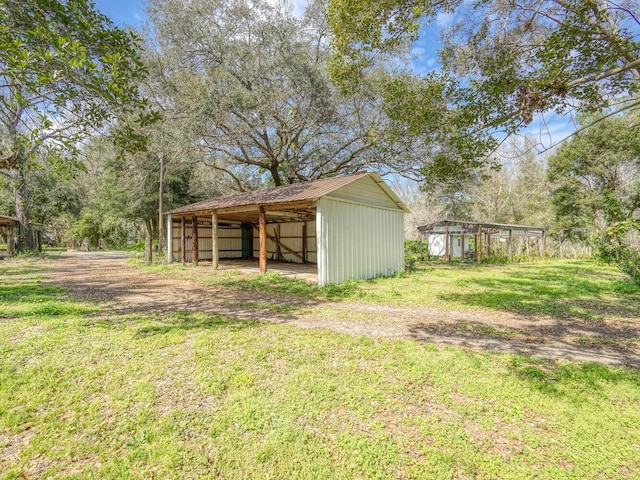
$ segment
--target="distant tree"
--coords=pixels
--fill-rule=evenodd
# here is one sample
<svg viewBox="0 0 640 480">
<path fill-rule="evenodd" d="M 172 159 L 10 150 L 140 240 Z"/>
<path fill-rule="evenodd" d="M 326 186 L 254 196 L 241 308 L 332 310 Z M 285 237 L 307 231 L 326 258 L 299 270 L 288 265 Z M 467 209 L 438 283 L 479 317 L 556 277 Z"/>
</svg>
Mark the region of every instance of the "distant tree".
<svg viewBox="0 0 640 480">
<path fill-rule="evenodd" d="M 138 92 L 138 83 L 145 71 L 138 55 L 139 42 L 136 36 L 118 28 L 105 16 L 99 13 L 90 0 L 0 0 L 0 136 L 0 173 L 8 179 L 13 195 L 15 214 L 24 228 L 25 235 L 21 240 L 21 245 L 31 250 L 34 246 L 30 223 L 29 196 L 35 194 L 28 184 L 29 172 L 37 158 L 44 151 L 46 160 L 59 168 L 76 167 L 81 141 L 116 115 L 123 111 L 134 111 L 141 101 Z M 153 117 L 137 116 L 141 123 Z"/>
<path fill-rule="evenodd" d="M 620 261 L 625 245 L 625 237 L 628 232 L 640 229 L 640 133 L 637 116 L 628 115 L 607 118 L 592 125 L 580 132 L 559 148 L 556 154 L 549 159 L 549 176 L 555 187 L 553 198 L 560 224 L 567 230 L 577 236 L 585 228 L 597 228 L 597 246 L 601 258 L 611 261 Z M 586 118 L 583 123 L 591 123 L 594 119 Z"/>
<path fill-rule="evenodd" d="M 444 73 L 425 75 L 425 82 L 437 89 L 444 82 L 452 82 L 451 103 L 467 113 L 459 118 L 471 130 L 516 132 L 531 121 L 536 113 L 551 111 L 566 113 L 574 110 L 593 111 L 606 107 L 619 111 L 640 106 L 640 44 L 638 40 L 640 3 L 636 0 L 524 0 L 520 1 L 484 0 L 469 2 L 462 0 L 415 1 L 409 0 L 329 0 L 329 21 L 335 35 L 332 40 L 335 53 L 332 60 L 332 75 L 345 86 L 354 85 L 369 66 L 379 64 L 380 55 L 403 48 L 422 33 L 421 29 L 441 15 L 451 15 L 454 25 L 444 31 L 441 55 Z M 422 103 L 406 102 L 403 116 L 412 119 L 423 107 L 426 97 Z M 458 168 L 471 170 L 476 166 L 471 162 L 461 164 Z M 447 161 L 441 164 L 445 178 Z M 485 163 L 491 157 L 477 158 Z"/>
<path fill-rule="evenodd" d="M 105 219 L 103 226 L 107 228 L 109 219 L 115 217 L 121 222 L 130 222 L 143 226 L 145 242 L 145 262 L 150 263 L 152 259 L 152 243 L 162 225 L 158 213 L 159 205 L 160 161 L 154 152 L 141 152 L 128 155 L 123 160 L 112 154 L 104 159 L 104 171 L 93 209 L 101 212 L 100 217 Z M 175 163 L 167 165 L 163 175 L 164 187 L 164 204 L 167 209 L 173 208 L 201 199 L 194 196 L 190 190 L 190 184 L 194 169 L 193 165 L 186 163 Z"/>
</svg>

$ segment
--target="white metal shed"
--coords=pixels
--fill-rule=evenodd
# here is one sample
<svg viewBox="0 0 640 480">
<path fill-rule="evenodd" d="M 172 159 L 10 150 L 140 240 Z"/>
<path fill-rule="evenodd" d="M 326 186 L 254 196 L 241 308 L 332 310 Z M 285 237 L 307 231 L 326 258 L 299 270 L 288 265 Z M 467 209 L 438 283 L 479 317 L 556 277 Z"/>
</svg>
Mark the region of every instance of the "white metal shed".
<svg viewBox="0 0 640 480">
<path fill-rule="evenodd" d="M 267 260 L 317 264 L 318 284 L 339 283 L 352 278 L 368 278 L 391 274 L 404 268 L 404 215 L 408 209 L 378 174 L 365 172 L 347 176 L 336 177 L 207 200 L 168 211 L 168 260 L 187 262 L 211 261 L 216 269 L 220 258 L 259 258 L 261 271 L 267 271 Z"/>
</svg>

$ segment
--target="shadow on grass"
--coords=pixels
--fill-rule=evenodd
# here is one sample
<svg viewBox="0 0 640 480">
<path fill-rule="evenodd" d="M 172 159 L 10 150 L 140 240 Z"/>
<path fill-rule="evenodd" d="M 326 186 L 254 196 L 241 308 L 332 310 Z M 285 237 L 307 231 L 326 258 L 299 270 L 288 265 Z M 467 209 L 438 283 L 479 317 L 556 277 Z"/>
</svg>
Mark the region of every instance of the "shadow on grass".
<svg viewBox="0 0 640 480">
<path fill-rule="evenodd" d="M 619 278 L 607 277 L 588 265 L 583 268 L 579 266 L 572 267 L 546 266 L 537 265 L 533 267 L 522 266 L 516 271 L 505 273 L 503 278 L 484 278 L 477 276 L 467 282 L 475 291 L 466 291 L 462 289 L 454 293 L 440 294 L 439 298 L 448 302 L 460 303 L 471 306 L 477 306 L 523 314 L 537 314 L 548 315 L 558 318 L 592 319 L 613 316 L 628 318 L 640 318 L 640 290 L 631 283 Z"/>
<path fill-rule="evenodd" d="M 165 334 L 180 331 L 223 329 L 233 331 L 240 331 L 259 327 L 263 324 L 259 321 L 254 321 L 228 318 L 220 315 L 210 315 L 188 312 L 176 312 L 170 318 L 163 321 L 162 324 L 144 327 L 138 330 L 135 335 L 138 338 L 147 338 L 152 336 Z"/>
<path fill-rule="evenodd" d="M 321 299 L 350 298 L 358 289 L 358 283 L 355 281 L 348 281 L 338 285 L 332 284 L 321 287 L 300 279 L 286 277 L 274 272 L 261 275 L 244 276 L 228 274 L 219 276 L 215 282 L 217 285 L 251 291 L 256 291 L 296 296 L 316 300 Z"/>
<path fill-rule="evenodd" d="M 554 361 L 548 361 L 525 356 L 518 356 L 513 359 L 508 366 L 510 372 L 532 389 L 542 393 L 554 396 L 570 396 L 577 400 L 584 399 L 598 395 L 606 390 L 606 385 L 630 384 L 634 387 L 640 387 L 640 371 L 626 368 L 614 367 L 592 362 L 584 363 L 571 363 L 559 364 Z"/>
<path fill-rule="evenodd" d="M 94 312 L 96 308 L 85 305 L 72 301 L 57 298 L 66 291 L 62 287 L 41 285 L 36 280 L 10 286 L 0 285 L 0 318 L 21 318 L 37 316 L 56 316 L 84 314 Z"/>
</svg>

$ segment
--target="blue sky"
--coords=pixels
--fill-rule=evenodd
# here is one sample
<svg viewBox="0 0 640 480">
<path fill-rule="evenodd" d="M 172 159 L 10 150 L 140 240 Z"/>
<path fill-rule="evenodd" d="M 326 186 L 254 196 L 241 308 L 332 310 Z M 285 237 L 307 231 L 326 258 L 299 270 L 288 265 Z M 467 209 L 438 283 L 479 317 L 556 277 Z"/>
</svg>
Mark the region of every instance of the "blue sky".
<svg viewBox="0 0 640 480">
<path fill-rule="evenodd" d="M 136 27 L 140 26 L 142 21 L 146 18 L 146 14 L 144 10 L 144 2 L 140 0 L 94 0 L 96 5 L 97 9 L 112 19 L 118 26 L 131 26 Z"/>
<path fill-rule="evenodd" d="M 423 28 L 419 40 L 414 44 L 413 53 L 415 59 L 413 63 L 415 71 L 422 74 L 438 68 L 437 51 L 440 47 L 439 34 L 440 28 L 449 25 L 454 19 L 452 15 L 439 15 L 434 23 L 427 28 Z M 576 129 L 569 118 L 558 116 L 552 112 L 540 117 L 532 122 L 524 132 L 533 137 L 539 144 L 537 148 L 539 152 L 551 147 L 566 137 Z M 103 13 L 110 17 L 118 26 L 125 26 L 140 27 L 146 19 L 145 4 L 144 0 L 95 0 L 96 7 Z M 290 0 L 295 14 L 299 15 L 303 13 L 307 0 Z"/>
</svg>

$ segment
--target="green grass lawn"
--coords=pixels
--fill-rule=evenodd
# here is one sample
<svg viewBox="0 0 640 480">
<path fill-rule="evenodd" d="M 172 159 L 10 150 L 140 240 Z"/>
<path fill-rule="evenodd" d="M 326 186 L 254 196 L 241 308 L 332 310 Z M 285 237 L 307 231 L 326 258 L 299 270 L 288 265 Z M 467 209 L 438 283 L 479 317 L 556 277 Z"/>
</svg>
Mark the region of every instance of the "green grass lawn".
<svg viewBox="0 0 640 480">
<path fill-rule="evenodd" d="M 194 269 L 177 264 L 157 264 L 146 267 L 137 262 L 139 268 L 160 274 L 181 276 L 200 282 L 258 291 L 273 292 L 292 297 L 366 302 L 395 305 L 422 306 L 464 310 L 485 310 L 504 311 L 521 314 L 535 314 L 597 320 L 605 317 L 620 319 L 640 319 L 640 286 L 636 285 L 615 267 L 585 260 L 550 260 L 524 264 L 484 265 L 449 263 L 418 263 L 414 271 L 390 277 L 382 277 L 364 281 L 348 281 L 339 285 L 328 285 L 320 288 L 300 280 L 282 277 L 274 273 L 263 275 L 249 275 L 234 271 L 213 272 L 207 268 Z"/>
<path fill-rule="evenodd" d="M 40 283 L 45 272 L 31 260 L 0 266 L 0 479 L 47 478 L 181 479 L 186 478 L 330 478 L 638 478 L 640 467 L 640 371 L 600 365 L 545 361 L 519 356 L 438 347 L 407 340 L 376 340 L 260 322 L 236 321 L 211 314 L 116 315 L 96 305 L 59 299 L 66 292 Z M 298 295 L 471 308 L 512 309 L 514 299 L 498 300 L 500 284 L 510 277 L 521 280 L 505 294 L 532 300 L 522 308 L 549 313 L 573 295 L 585 302 L 620 302 L 616 313 L 632 315 L 638 294 L 611 271 L 597 265 L 567 262 L 515 271 L 510 267 L 471 267 L 464 276 L 458 267 L 425 267 L 406 277 L 351 283 L 346 286 L 320 289 L 263 277 L 240 283 L 236 273 L 204 278 L 200 281 L 227 282 L 230 288 L 271 288 L 286 295 Z M 572 314 L 590 316 L 584 302 Z M 471 278 L 486 281 L 481 286 L 461 284 Z M 558 286 L 570 278 L 574 279 L 565 292 Z M 533 283 L 542 277 L 549 284 L 537 287 Z M 453 298 L 454 290 L 468 296 Z"/>
</svg>

